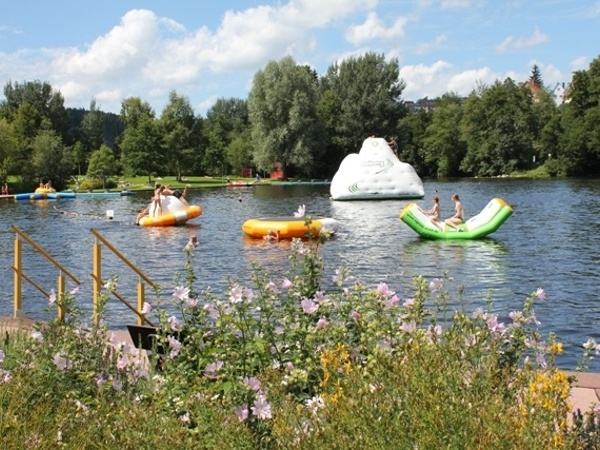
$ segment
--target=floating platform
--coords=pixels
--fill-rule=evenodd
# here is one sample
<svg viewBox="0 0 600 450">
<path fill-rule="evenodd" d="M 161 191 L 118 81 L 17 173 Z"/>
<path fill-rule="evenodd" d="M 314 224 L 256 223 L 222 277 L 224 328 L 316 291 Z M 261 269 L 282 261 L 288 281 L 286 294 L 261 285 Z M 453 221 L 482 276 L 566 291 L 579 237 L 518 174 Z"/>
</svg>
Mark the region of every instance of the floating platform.
<svg viewBox="0 0 600 450">
<path fill-rule="evenodd" d="M 29 200 L 55 200 L 81 198 L 103 198 L 107 197 L 130 196 L 137 194 L 132 191 L 117 191 L 113 192 L 109 191 L 97 192 L 78 192 L 68 191 L 58 192 L 54 191 L 52 192 L 48 192 L 21 193 L 19 194 L 2 196 L 2 198 L 13 198 L 18 201 Z"/>
</svg>

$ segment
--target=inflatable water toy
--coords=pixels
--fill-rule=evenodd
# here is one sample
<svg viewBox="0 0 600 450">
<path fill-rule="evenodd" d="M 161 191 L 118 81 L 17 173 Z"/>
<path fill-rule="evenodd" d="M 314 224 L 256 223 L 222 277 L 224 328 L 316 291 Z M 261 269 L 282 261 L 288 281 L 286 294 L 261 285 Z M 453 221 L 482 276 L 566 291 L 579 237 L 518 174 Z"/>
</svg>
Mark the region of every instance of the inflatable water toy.
<svg viewBox="0 0 600 450">
<path fill-rule="evenodd" d="M 71 192 L 58 192 L 53 188 L 38 188 L 32 193 L 23 193 L 14 195 L 15 200 L 42 200 L 49 199 L 53 200 L 75 198 L 75 193 Z"/>
<path fill-rule="evenodd" d="M 379 138 L 367 138 L 363 143 L 359 153 L 353 153 L 346 156 L 332 179 L 330 187 L 330 193 L 333 200 L 368 200 L 391 199 L 418 199 L 424 197 L 424 190 L 422 182 L 415 170 L 410 164 L 401 162 L 389 146 L 385 139 Z"/>
<path fill-rule="evenodd" d="M 161 207 L 154 203 L 150 206 L 149 215 L 142 217 L 139 221 L 139 225 L 144 227 L 157 226 L 167 226 L 180 225 L 185 223 L 189 220 L 198 217 L 202 214 L 202 210 L 200 206 L 194 205 L 187 205 L 175 196 L 161 196 Z"/>
<path fill-rule="evenodd" d="M 339 230 L 339 222 L 332 218 L 318 218 L 312 219 L 312 223 L 307 227 L 305 218 L 287 217 L 279 217 L 277 218 L 262 218 L 250 219 L 244 222 L 242 226 L 243 232 L 248 236 L 254 238 L 263 238 L 271 236 L 278 239 L 306 238 L 309 231 L 316 237 L 321 229 L 333 234 Z"/>
<path fill-rule="evenodd" d="M 433 221 L 431 217 L 425 214 L 421 208 L 414 203 L 409 203 L 400 213 L 400 219 L 421 236 L 426 238 L 435 239 L 478 239 L 494 232 L 512 215 L 513 211 L 511 207 L 502 198 L 493 198 L 480 213 L 472 217 L 460 225 L 458 231 L 442 222 Z"/>
</svg>

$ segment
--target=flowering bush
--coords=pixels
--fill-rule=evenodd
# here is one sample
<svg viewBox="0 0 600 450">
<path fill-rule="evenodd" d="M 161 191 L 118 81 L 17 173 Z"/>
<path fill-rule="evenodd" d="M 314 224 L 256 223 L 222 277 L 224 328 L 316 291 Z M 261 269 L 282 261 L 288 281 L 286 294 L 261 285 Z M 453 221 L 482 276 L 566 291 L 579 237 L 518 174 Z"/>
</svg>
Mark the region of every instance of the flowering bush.
<svg viewBox="0 0 600 450">
<path fill-rule="evenodd" d="M 490 305 L 471 312 L 451 307 L 451 278 L 414 279 L 414 291 L 401 295 L 384 282 L 368 288 L 344 268 L 336 270 L 328 283 L 320 254 L 327 235 L 292 241 L 288 271 L 275 277 L 259 266 L 253 266 L 251 283 L 245 285 L 235 278 L 221 295 L 199 288 L 193 271 L 196 245 L 185 246 L 186 262 L 170 298 L 144 305 L 143 315 L 154 314 L 160 323 L 155 351 L 150 362 L 136 349 L 110 339 L 106 326 L 80 324 L 72 294 L 50 302 L 64 307 L 68 314 L 65 323 L 53 322 L 27 337 L 21 335 L 0 352 L 0 423 L 8 423 L 5 434 L 16 440 L 25 433 L 32 445 L 48 438 L 47 425 L 31 426 L 37 412 L 51 411 L 56 429 L 51 442 L 81 448 L 90 435 L 116 446 L 131 446 L 141 437 L 154 448 L 586 448 L 598 434 L 582 416 L 572 429 L 568 424 L 570 379 L 553 365 L 563 346 L 551 334 L 546 340 L 539 334 L 534 302 L 545 301 L 545 292 L 539 288 L 526 299 L 522 310 L 509 313 L 510 322 L 503 323 Z M 20 406 L 13 386 L 27 386 L 26 407 Z M 143 415 L 145 423 L 129 423 L 137 415 Z M 177 438 L 163 437 L 166 425 Z M 34 433 L 17 424 L 28 420 Z M 109 290 L 118 288 L 114 281 L 104 287 Z M 586 346 L 590 352 L 596 348 L 593 342 Z M 305 215 L 303 205 L 296 215 Z"/>
</svg>

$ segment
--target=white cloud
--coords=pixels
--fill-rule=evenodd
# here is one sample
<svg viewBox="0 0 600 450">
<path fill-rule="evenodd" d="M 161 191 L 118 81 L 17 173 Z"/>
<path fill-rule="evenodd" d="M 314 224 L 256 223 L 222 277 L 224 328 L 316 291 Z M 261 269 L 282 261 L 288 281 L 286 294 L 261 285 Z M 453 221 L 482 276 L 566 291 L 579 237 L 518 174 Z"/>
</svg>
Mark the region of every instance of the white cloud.
<svg viewBox="0 0 600 450">
<path fill-rule="evenodd" d="M 540 31 L 538 27 L 536 27 L 534 32 L 531 36 L 525 37 L 515 38 L 511 36 L 506 37 L 501 43 L 496 46 L 496 51 L 500 53 L 516 50 L 541 44 L 547 42 L 549 39 L 547 35 Z"/>
<path fill-rule="evenodd" d="M 437 36 L 432 42 L 421 43 L 416 47 L 415 52 L 417 54 L 424 54 L 430 51 L 430 50 L 438 48 L 441 44 L 446 43 L 448 39 L 446 35 L 442 34 Z"/>
<path fill-rule="evenodd" d="M 370 12 L 363 24 L 349 27 L 345 34 L 346 39 L 354 45 L 359 45 L 365 42 L 377 39 L 388 41 L 404 37 L 405 35 L 405 28 L 410 19 L 409 17 L 401 17 L 397 19 L 389 26 L 382 21 L 375 12 Z"/>
<path fill-rule="evenodd" d="M 588 70 L 589 68 L 590 61 L 588 57 L 582 56 L 571 61 L 570 66 L 571 70 L 573 71 Z"/>
</svg>

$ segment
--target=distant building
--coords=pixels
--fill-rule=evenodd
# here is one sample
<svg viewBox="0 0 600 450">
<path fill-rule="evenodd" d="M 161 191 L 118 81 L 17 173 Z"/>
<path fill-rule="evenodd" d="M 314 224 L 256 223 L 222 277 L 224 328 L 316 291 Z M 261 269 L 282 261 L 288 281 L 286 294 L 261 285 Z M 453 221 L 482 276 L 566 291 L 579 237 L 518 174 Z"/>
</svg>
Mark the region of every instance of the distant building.
<svg viewBox="0 0 600 450">
<path fill-rule="evenodd" d="M 568 103 L 570 100 L 569 95 L 569 91 L 570 83 L 560 82 L 559 81 L 551 92 L 557 104 Z"/>
<path fill-rule="evenodd" d="M 406 101 L 405 104 L 409 111 L 414 112 L 421 111 L 419 110 L 424 110 L 428 112 L 432 111 L 436 105 L 436 100 L 429 99 L 426 97 L 415 102 L 411 101 Z"/>
<path fill-rule="evenodd" d="M 537 94 L 546 91 L 552 96 L 556 104 L 569 103 L 568 93 L 569 89 L 569 84 L 564 82 L 560 82 L 555 84 L 554 88 L 547 88 L 545 89 L 536 84 L 533 79 L 532 81 L 531 79 L 526 82 L 522 85 L 528 87 L 531 91 L 535 100 L 537 101 Z"/>
</svg>

